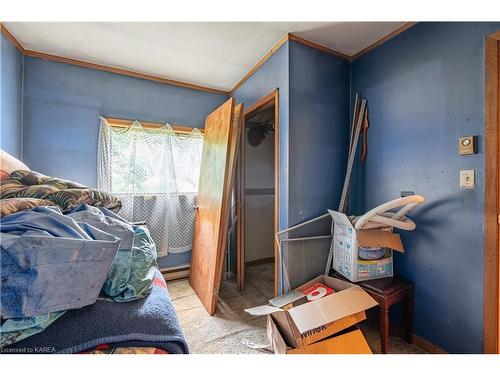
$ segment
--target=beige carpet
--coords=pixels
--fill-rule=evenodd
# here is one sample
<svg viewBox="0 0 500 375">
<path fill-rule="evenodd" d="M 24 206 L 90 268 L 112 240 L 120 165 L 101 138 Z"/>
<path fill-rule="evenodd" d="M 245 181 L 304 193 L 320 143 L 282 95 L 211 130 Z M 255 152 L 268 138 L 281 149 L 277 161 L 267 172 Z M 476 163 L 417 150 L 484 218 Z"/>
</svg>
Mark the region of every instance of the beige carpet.
<svg viewBox="0 0 500 375">
<path fill-rule="evenodd" d="M 186 279 L 168 282 L 168 287 L 191 353 L 220 354 L 230 353 L 235 354 L 248 354 L 265 353 L 264 351 L 252 349 L 248 344 L 267 344 L 265 321 L 265 317 L 253 317 L 242 311 L 246 308 L 265 304 L 273 295 L 273 268 L 271 263 L 247 267 L 246 286 L 244 292 L 238 292 L 235 281 L 224 281 L 220 293 L 220 298 L 215 316 L 209 316 Z M 374 353 L 380 352 L 380 342 L 377 327 L 371 323 L 365 321 L 360 326 L 368 342 Z M 423 351 L 414 345 L 406 343 L 403 339 L 397 336 L 391 335 L 390 353 L 423 353 Z"/>
</svg>

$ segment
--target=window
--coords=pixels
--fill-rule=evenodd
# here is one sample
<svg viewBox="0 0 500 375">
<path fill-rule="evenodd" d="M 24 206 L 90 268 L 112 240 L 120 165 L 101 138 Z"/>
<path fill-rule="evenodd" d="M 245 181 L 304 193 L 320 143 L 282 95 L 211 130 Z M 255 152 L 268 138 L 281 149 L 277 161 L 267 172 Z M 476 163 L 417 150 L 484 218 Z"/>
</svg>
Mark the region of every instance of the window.
<svg viewBox="0 0 500 375">
<path fill-rule="evenodd" d="M 197 193 L 203 143 L 203 134 L 197 129 L 183 130 L 180 135 L 169 125 L 151 127 L 136 121 L 130 125 L 122 124 L 113 126 L 113 122 L 102 118 L 99 142 L 99 188 L 116 195 L 122 200 L 123 207 L 119 214 L 131 222 L 145 221 L 156 243 L 159 258 L 171 252 L 182 252 L 191 250 L 192 232 L 194 227 L 195 203 Z"/>
</svg>

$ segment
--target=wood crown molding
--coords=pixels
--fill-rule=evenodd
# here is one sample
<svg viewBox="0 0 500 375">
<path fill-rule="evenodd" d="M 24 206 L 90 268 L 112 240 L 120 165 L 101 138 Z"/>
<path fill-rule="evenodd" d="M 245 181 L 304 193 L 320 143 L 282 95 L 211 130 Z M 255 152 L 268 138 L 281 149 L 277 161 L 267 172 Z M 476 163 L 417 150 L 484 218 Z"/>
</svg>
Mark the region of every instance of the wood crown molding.
<svg viewBox="0 0 500 375">
<path fill-rule="evenodd" d="M 384 36 L 350 57 L 351 62 L 357 59 L 363 55 L 376 48 L 391 39 L 412 27 L 418 23 L 416 22 L 407 22 L 400 27 Z"/>
<path fill-rule="evenodd" d="M 301 37 L 293 33 L 287 33 L 273 46 L 269 52 L 265 55 L 251 68 L 249 72 L 245 74 L 241 80 L 231 89 L 230 93 L 233 97 L 235 91 L 257 71 L 286 41 L 294 41 L 301 44 L 344 59 L 350 62 L 352 62 L 358 58 L 398 35 L 415 25 L 418 22 L 407 22 L 395 30 L 372 43 L 360 51 L 353 55 L 349 55 L 340 51 L 325 46 Z"/>
<path fill-rule="evenodd" d="M 334 49 L 314 42 L 301 37 L 292 33 L 288 33 L 288 40 L 294 41 L 300 44 L 307 46 L 311 48 L 316 49 L 329 54 L 342 58 L 346 60 L 351 61 L 352 56 L 339 51 Z"/>
<path fill-rule="evenodd" d="M 25 50 L 23 46 L 21 44 L 5 26 L 0 21 L 0 31 L 13 43 L 16 48 L 20 53 L 25 54 Z"/>
<path fill-rule="evenodd" d="M 202 91 L 232 96 L 236 90 L 254 74 L 282 45 L 291 40 L 301 44 L 344 59 L 351 62 L 415 25 L 417 22 L 408 22 L 397 29 L 374 42 L 357 53 L 353 55 L 349 55 L 334 49 L 311 41 L 292 33 L 287 33 L 242 77 L 230 91 L 222 90 L 180 81 L 175 80 L 153 75 L 115 67 L 49 54 L 26 49 L 21 44 L 8 30 L 1 22 L 0 24 L 1 30 L 20 52 L 27 56 L 42 58 L 48 60 L 60 62 L 84 67 L 148 80 Z"/>
<path fill-rule="evenodd" d="M 237 89 L 257 71 L 275 52 L 285 43 L 289 40 L 289 34 L 285 34 L 271 49 L 271 50 L 264 55 L 250 70 L 250 71 L 243 76 L 230 91 L 231 97 Z"/>
<path fill-rule="evenodd" d="M 171 85 L 202 91 L 226 95 L 229 95 L 229 92 L 204 86 L 194 84 L 170 79 L 148 74 L 115 67 L 88 62 L 76 59 L 68 58 L 25 49 L 25 56 L 36 57 L 43 59 L 79 66 L 91 69 L 105 71 L 122 75 L 129 76 Z"/>
<path fill-rule="evenodd" d="M 330 48 L 313 42 L 305 39 L 296 35 L 292 33 L 287 33 L 272 47 L 270 51 L 265 54 L 237 83 L 230 91 L 230 95 L 234 95 L 234 92 L 245 82 L 267 61 L 282 45 L 291 40 L 309 47 L 314 48 L 333 55 L 349 60 L 349 56 L 345 54 Z"/>
<path fill-rule="evenodd" d="M 47 60 L 79 66 L 91 69 L 105 71 L 113 73 L 147 80 L 196 90 L 208 92 L 230 96 L 228 91 L 213 88 L 181 81 L 170 79 L 163 77 L 145 73 L 138 72 L 126 69 L 109 66 L 61 56 L 25 49 L 22 45 L 2 23 L 0 23 L 1 30 L 7 38 L 11 40 L 18 50 L 26 56 L 35 57 Z"/>
</svg>

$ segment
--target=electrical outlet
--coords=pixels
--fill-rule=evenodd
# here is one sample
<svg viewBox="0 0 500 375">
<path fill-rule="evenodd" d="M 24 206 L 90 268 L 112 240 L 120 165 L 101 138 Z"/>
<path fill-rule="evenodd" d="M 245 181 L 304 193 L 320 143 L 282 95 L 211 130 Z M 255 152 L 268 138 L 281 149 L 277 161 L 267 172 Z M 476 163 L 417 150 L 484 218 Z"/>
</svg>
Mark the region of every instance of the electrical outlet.
<svg viewBox="0 0 500 375">
<path fill-rule="evenodd" d="M 473 189 L 475 186 L 475 171 L 473 170 L 461 170 L 460 173 L 460 188 L 465 189 Z"/>
</svg>

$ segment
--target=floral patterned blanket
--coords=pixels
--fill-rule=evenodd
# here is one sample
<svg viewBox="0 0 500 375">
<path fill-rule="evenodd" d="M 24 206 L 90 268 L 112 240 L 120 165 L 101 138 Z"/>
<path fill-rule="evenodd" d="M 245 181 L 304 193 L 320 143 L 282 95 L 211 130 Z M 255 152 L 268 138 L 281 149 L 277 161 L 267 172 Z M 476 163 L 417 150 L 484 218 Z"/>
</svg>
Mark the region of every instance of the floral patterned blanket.
<svg viewBox="0 0 500 375">
<path fill-rule="evenodd" d="M 58 205 L 64 213 L 82 204 L 85 204 L 98 207 L 104 207 L 114 212 L 118 212 L 122 205 L 120 200 L 116 197 L 103 191 L 87 187 L 72 181 L 46 176 L 35 171 L 17 170 L 12 172 L 9 176 L 0 181 L 0 216 L 5 216 L 21 210 L 32 208 L 39 206 Z"/>
</svg>

